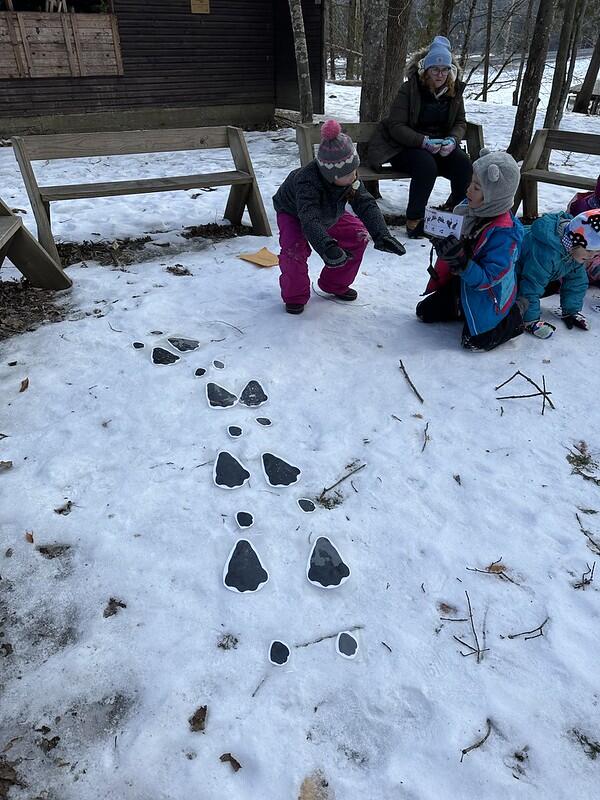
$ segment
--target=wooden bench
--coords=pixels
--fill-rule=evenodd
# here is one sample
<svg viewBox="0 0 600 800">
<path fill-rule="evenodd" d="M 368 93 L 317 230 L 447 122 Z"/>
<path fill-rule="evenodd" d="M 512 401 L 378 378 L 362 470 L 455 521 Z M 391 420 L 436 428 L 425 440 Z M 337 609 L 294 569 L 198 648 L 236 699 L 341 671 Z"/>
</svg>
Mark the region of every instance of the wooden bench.
<svg viewBox="0 0 600 800">
<path fill-rule="evenodd" d="M 29 281 L 33 287 L 48 289 L 68 289 L 72 284 L 71 280 L 25 227 L 20 217 L 12 213 L 11 209 L 0 199 L 0 267 L 6 257 L 14 264 Z"/>
<path fill-rule="evenodd" d="M 540 163 L 545 151 L 559 150 L 583 154 L 600 155 L 600 135 L 550 129 L 540 129 L 535 133 L 521 168 L 521 183 L 515 198 L 513 210 L 515 214 L 523 201 L 523 215 L 525 219 L 535 219 L 538 215 L 538 195 L 537 186 L 538 182 L 587 190 L 594 190 L 597 176 L 591 177 L 573 175 L 540 168 Z"/>
<path fill-rule="evenodd" d="M 300 153 L 301 166 L 306 166 L 315 156 L 314 146 L 321 142 L 320 131 L 320 124 L 299 124 L 296 129 L 296 139 Z M 341 122 L 342 130 L 350 136 L 356 145 L 369 142 L 377 127 L 378 123 L 369 122 L 351 123 Z M 472 160 L 478 159 L 480 150 L 484 147 L 483 127 L 474 123 L 467 123 L 467 130 L 465 139 L 468 153 Z M 376 181 L 390 179 L 404 179 L 411 177 L 405 173 L 395 171 L 390 167 L 383 167 L 379 173 L 366 165 L 361 164 L 359 168 L 359 178 L 364 181 Z"/>
<path fill-rule="evenodd" d="M 12 138 L 12 143 L 36 220 L 39 241 L 51 256 L 60 263 L 51 228 L 50 203 L 54 201 L 225 186 L 231 186 L 224 216 L 233 224 L 240 224 L 246 206 L 256 235 L 271 236 L 271 231 L 242 129 L 229 126 L 216 127 L 72 134 L 37 135 Z M 214 149 L 229 149 L 236 169 L 230 171 L 136 180 L 45 186 L 38 185 L 31 161 Z"/>
</svg>

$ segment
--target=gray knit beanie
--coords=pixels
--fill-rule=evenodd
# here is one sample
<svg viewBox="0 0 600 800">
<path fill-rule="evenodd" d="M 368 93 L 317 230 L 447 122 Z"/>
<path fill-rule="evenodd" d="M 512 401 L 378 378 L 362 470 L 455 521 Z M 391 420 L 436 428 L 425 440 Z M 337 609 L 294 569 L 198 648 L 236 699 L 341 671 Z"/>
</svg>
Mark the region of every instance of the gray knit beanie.
<svg viewBox="0 0 600 800">
<path fill-rule="evenodd" d="M 321 128 L 321 140 L 316 159 L 321 172 L 326 180 L 333 183 L 336 179 L 348 175 L 358 168 L 360 161 L 355 146 L 350 137 L 342 132 L 339 123 L 334 120 L 327 120 Z"/>
<path fill-rule="evenodd" d="M 473 172 L 481 186 L 484 200 L 480 207 L 472 210 L 477 217 L 494 217 L 506 212 L 513 207 L 514 197 L 520 182 L 520 170 L 514 158 L 504 151 L 492 152 L 482 148 L 479 158 L 473 164 Z"/>
</svg>

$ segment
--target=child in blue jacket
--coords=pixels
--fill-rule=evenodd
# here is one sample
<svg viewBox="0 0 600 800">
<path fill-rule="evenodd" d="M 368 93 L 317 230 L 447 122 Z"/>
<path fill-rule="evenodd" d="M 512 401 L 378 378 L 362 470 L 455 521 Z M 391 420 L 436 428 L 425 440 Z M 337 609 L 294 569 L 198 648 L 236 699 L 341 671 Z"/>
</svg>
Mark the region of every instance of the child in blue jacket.
<svg viewBox="0 0 600 800">
<path fill-rule="evenodd" d="M 424 322 L 463 320 L 462 345 L 468 350 L 489 351 L 524 331 L 521 304 L 516 303 L 517 290 L 516 285 L 515 267 L 524 227 L 516 220 L 511 211 L 520 178 L 520 171 L 514 159 L 505 152 L 490 153 L 484 150 L 481 157 L 473 163 L 473 179 L 467 191 L 467 201 L 456 207 L 453 212 L 464 216 L 460 240 L 453 236 L 442 239 L 431 239 L 438 258 L 425 294 L 429 295 L 417 305 L 416 314 Z"/>
<path fill-rule="evenodd" d="M 540 298 L 544 296 L 549 283 L 560 280 L 560 298 L 563 320 L 569 329 L 576 328 L 588 331 L 589 323 L 581 312 L 586 291 L 588 287 L 588 275 L 585 267 L 597 254 L 600 249 L 600 210 L 592 210 L 583 213 L 574 218 L 564 212 L 543 215 L 527 229 L 517 267 L 519 286 L 519 296 L 528 299 L 528 307 L 524 316 L 527 330 L 538 338 L 550 338 L 556 326 L 540 320 Z"/>
</svg>

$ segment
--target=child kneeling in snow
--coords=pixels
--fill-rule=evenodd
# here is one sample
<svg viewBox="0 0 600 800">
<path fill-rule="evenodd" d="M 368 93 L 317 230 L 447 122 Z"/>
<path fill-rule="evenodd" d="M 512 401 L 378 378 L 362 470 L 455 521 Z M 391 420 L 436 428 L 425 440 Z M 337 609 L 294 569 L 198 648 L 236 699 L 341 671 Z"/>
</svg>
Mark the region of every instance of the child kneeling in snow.
<svg viewBox="0 0 600 800">
<path fill-rule="evenodd" d="M 454 213 L 464 215 L 460 240 L 453 236 L 442 239 L 431 239 L 438 257 L 425 293 L 429 295 L 416 306 L 417 316 L 424 322 L 463 320 L 462 344 L 467 350 L 488 351 L 522 333 L 524 328 L 521 307 L 516 302 L 516 286 L 515 265 L 524 229 L 511 211 L 520 178 L 520 171 L 514 159 L 505 152 L 491 152 L 483 150 L 482 155 L 473 165 L 473 177 L 467 192 L 467 200 L 454 208 Z"/>
<path fill-rule="evenodd" d="M 273 198 L 278 223 L 281 249 L 279 261 L 281 271 L 280 284 L 282 297 L 287 313 L 301 314 L 310 297 L 310 284 L 308 262 L 312 246 L 324 261 L 325 265 L 318 280 L 318 286 L 325 292 L 342 300 L 351 301 L 357 299 L 357 291 L 349 287 L 355 278 L 368 242 L 368 232 L 374 240 L 375 248 L 398 256 L 406 254 L 403 245 L 390 234 L 377 203 L 357 178 L 359 158 L 351 138 L 342 132 L 338 122 L 330 120 L 323 124 L 317 157 L 307 165 L 291 172 Z M 356 215 L 345 210 L 348 202 Z"/>
<path fill-rule="evenodd" d="M 596 184 L 595 190 L 587 193 L 578 193 L 572 198 L 567 207 L 567 212 L 574 217 L 586 211 L 596 210 L 600 209 L 600 175 Z M 585 265 L 590 285 L 600 286 L 600 253 L 593 258 L 586 262 Z"/>
<path fill-rule="evenodd" d="M 581 312 L 586 291 L 588 287 L 588 276 L 586 268 L 600 253 L 600 210 L 592 210 L 580 214 L 574 218 L 563 212 L 545 214 L 533 223 L 526 231 L 517 267 L 519 282 L 519 296 L 528 299 L 528 307 L 524 316 L 527 330 L 538 338 L 550 338 L 556 326 L 540 320 L 540 298 L 544 296 L 550 283 L 554 281 L 560 281 L 560 298 L 563 320 L 569 329 L 576 328 L 589 330 L 589 324 Z"/>
</svg>

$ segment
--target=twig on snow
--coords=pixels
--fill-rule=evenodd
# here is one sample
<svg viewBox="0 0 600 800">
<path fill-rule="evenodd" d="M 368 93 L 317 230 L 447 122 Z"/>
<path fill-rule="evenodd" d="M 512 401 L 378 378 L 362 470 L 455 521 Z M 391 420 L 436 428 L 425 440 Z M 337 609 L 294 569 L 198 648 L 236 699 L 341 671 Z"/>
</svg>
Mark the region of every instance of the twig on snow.
<svg viewBox="0 0 600 800">
<path fill-rule="evenodd" d="M 322 636 L 316 639 L 294 645 L 295 648 L 300 648 L 309 646 L 330 639 L 337 637 L 339 633 L 339 631 L 332 634 Z M 365 625 L 355 625 L 355 626 L 348 628 L 343 629 L 344 631 L 353 632 L 353 631 L 363 629 Z"/>
<path fill-rule="evenodd" d="M 472 745 L 466 748 L 463 748 L 461 752 L 461 758 L 460 763 L 462 763 L 465 755 L 474 750 L 482 746 L 491 734 L 492 726 L 491 721 L 488 717 L 486 720 L 487 729 L 485 734 L 482 738 Z"/>
<path fill-rule="evenodd" d="M 547 391 L 545 384 L 545 379 L 543 375 L 542 377 L 544 388 L 542 388 L 531 378 L 519 370 L 517 370 L 511 377 L 499 385 L 495 387 L 495 391 L 497 391 L 504 386 L 511 382 L 515 377 L 520 376 L 530 383 L 537 391 L 537 393 L 528 395 L 521 395 L 497 397 L 498 400 L 509 399 L 515 399 L 529 397 L 544 396 L 542 413 L 544 413 L 545 405 L 546 401 L 552 409 L 556 409 L 550 397 L 552 393 Z"/>
<path fill-rule="evenodd" d="M 425 449 L 430 438 L 428 434 L 429 422 L 427 422 L 427 423 L 424 430 L 424 438 L 422 447 L 421 451 L 422 453 Z"/>
<path fill-rule="evenodd" d="M 543 630 L 544 627 L 549 620 L 549 617 L 546 618 L 540 625 L 535 628 L 531 630 L 520 632 L 516 634 L 509 634 L 506 638 L 513 639 L 524 636 L 525 640 L 537 638 L 544 635 Z"/>
<path fill-rule="evenodd" d="M 117 329 L 116 329 L 112 326 L 110 322 L 107 319 L 107 323 L 110 329 L 115 332 L 119 332 L 120 333 L 124 331 Z"/>
<path fill-rule="evenodd" d="M 366 463 L 365 463 L 351 470 L 345 475 L 335 483 L 332 486 L 324 488 L 319 497 L 319 501 L 320 500 L 324 499 L 325 494 L 331 491 L 341 483 L 350 477 L 354 474 L 366 467 Z"/>
<path fill-rule="evenodd" d="M 391 648 L 386 642 L 382 641 L 381 640 L 381 644 L 391 653 L 393 652 Z"/>
<path fill-rule="evenodd" d="M 496 566 L 502 563 L 502 555 L 500 558 L 493 562 L 487 567 L 485 569 L 466 567 L 466 570 L 469 571 L 496 576 L 500 579 L 513 583 L 515 585 L 520 585 L 505 572 L 502 564 L 502 569 Z"/>
<path fill-rule="evenodd" d="M 583 574 L 580 582 L 573 584 L 575 589 L 581 589 L 585 591 L 585 587 L 593 582 L 596 563 L 595 560 L 591 567 L 587 562 L 586 564 L 587 570 Z"/>
<path fill-rule="evenodd" d="M 589 530 L 585 529 L 579 516 L 579 514 L 575 513 L 578 522 L 581 530 L 588 540 L 590 548 L 595 554 L 600 555 L 600 544 L 592 536 Z"/>
<path fill-rule="evenodd" d="M 477 664 L 481 662 L 483 654 L 488 648 L 481 649 L 475 626 L 470 598 L 468 592 L 465 591 L 468 605 L 469 615 L 468 619 L 470 623 L 472 633 L 474 638 L 475 646 L 467 643 L 455 636 L 453 638 L 463 646 L 467 648 L 470 652 L 466 653 L 461 652 L 462 657 L 467 657 L 471 655 L 476 655 Z"/>
<path fill-rule="evenodd" d="M 415 394 L 422 404 L 424 403 L 424 399 L 416 388 L 405 368 L 401 359 L 399 362 L 399 366 L 405 377 L 410 386 Z"/>
<path fill-rule="evenodd" d="M 265 675 L 260 682 L 250 697 L 254 698 L 262 686 L 265 682 L 268 676 L 269 675 Z"/>
</svg>

